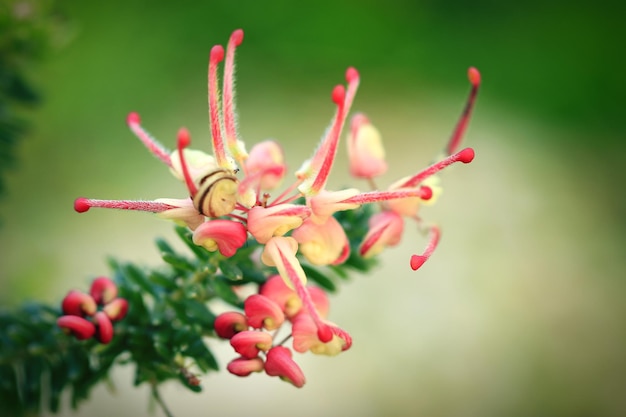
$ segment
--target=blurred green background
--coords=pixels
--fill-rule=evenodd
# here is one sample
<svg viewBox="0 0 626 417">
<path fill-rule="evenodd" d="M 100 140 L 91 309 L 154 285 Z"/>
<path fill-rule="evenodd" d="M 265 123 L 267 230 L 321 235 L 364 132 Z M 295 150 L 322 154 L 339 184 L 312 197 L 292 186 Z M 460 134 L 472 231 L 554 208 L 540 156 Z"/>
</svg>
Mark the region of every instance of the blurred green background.
<svg viewBox="0 0 626 417">
<path fill-rule="evenodd" d="M 18 166 L 7 175 L 7 195 L 0 203 L 0 302 L 7 307 L 31 299 L 57 303 L 68 289 L 85 287 L 89 278 L 106 273 L 106 255 L 152 265 L 160 261 L 152 242 L 155 236 L 173 237 L 171 225 L 150 215 L 97 210 L 79 216 L 71 209 L 74 197 L 119 198 L 183 197 L 185 191 L 141 145 L 124 126 L 128 111 L 139 111 L 147 129 L 172 148 L 178 127 L 189 127 L 196 147 L 210 148 L 206 103 L 206 68 L 210 46 L 226 42 L 232 30 L 243 27 L 246 36 L 237 58 L 240 132 L 249 145 L 272 136 L 282 142 L 292 170 L 310 154 L 334 112 L 329 93 L 349 65 L 359 68 L 363 82 L 353 108 L 366 113 L 382 132 L 391 168 L 380 182 L 385 185 L 428 164 L 447 141 L 468 92 L 467 66 L 479 67 L 484 81 L 465 144 L 476 148 L 477 158 L 470 166 L 456 167 L 444 176 L 444 194 L 435 207 L 424 209 L 423 217 L 443 226 L 443 241 L 434 256 L 417 274 L 409 270 L 407 258 L 426 242 L 409 224 L 402 246 L 385 252 L 380 269 L 369 276 L 357 276 L 332 298 L 331 319 L 351 332 L 356 342 L 351 350 L 336 358 L 298 356 L 309 382 L 302 391 L 260 374 L 241 380 L 224 372 L 204 378 L 205 393 L 197 395 L 171 384 L 163 395 L 177 415 L 206 415 L 513 416 L 614 416 L 626 414 L 626 319 L 624 267 L 623 185 L 625 62 L 622 58 L 624 10 L 620 3 L 598 2 L 582 5 L 564 2 L 477 2 L 435 1 L 258 2 L 164 1 L 57 2 L 57 7 L 65 17 L 60 44 L 51 50 L 42 64 L 29 69 L 29 75 L 44 97 L 43 105 L 30 113 L 31 131 L 18 148 Z M 64 411 L 65 416 L 145 415 L 149 392 L 131 387 L 133 369 L 123 368 L 113 375 L 116 392 L 102 388 L 77 412 Z M 343 147 L 330 186 L 365 185 L 348 179 Z M 223 365 L 234 356 L 226 343 L 213 343 Z M 44 3 L 21 1 L 35 10 Z"/>
</svg>

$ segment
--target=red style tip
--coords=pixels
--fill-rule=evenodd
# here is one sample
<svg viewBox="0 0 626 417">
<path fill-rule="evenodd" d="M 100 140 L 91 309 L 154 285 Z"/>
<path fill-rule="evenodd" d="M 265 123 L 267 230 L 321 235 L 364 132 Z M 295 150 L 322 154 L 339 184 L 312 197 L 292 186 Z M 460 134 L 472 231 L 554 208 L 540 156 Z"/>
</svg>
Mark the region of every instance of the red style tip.
<svg viewBox="0 0 626 417">
<path fill-rule="evenodd" d="M 360 76 L 358 71 L 353 67 L 349 67 L 346 71 L 346 79 L 348 83 L 350 83 L 358 80 Z"/>
<path fill-rule="evenodd" d="M 239 46 L 243 41 L 244 35 L 244 33 L 242 29 L 236 29 L 231 35 L 231 39 L 230 37 L 231 42 L 233 42 L 235 46 Z"/>
<path fill-rule="evenodd" d="M 478 87 L 480 85 L 481 81 L 481 76 L 479 70 L 474 67 L 470 67 L 468 70 L 468 76 L 469 80 L 474 87 Z"/>
<path fill-rule="evenodd" d="M 420 189 L 421 193 L 420 198 L 425 201 L 429 200 L 432 198 L 433 192 L 431 187 L 425 186 L 421 186 Z"/>
<path fill-rule="evenodd" d="M 335 104 L 339 106 L 343 105 L 345 97 L 345 87 L 342 85 L 339 85 L 335 86 L 332 92 L 332 99 Z"/>
<path fill-rule="evenodd" d="M 210 58 L 211 62 L 217 63 L 221 62 L 224 58 L 224 48 L 220 45 L 217 45 L 213 46 L 210 52 Z"/>
<path fill-rule="evenodd" d="M 426 256 L 416 255 L 412 255 L 410 261 L 410 265 L 412 269 L 412 270 L 416 271 L 417 270 L 425 263 L 428 258 Z"/>
<path fill-rule="evenodd" d="M 87 199 L 80 197 L 82 198 L 77 198 L 74 203 L 74 208 L 76 212 L 81 213 L 88 211 L 91 207 Z"/>
<path fill-rule="evenodd" d="M 181 128 L 178 132 L 177 138 L 178 144 L 179 149 L 183 149 L 189 146 L 191 142 L 191 140 L 189 132 L 186 128 Z"/>
<path fill-rule="evenodd" d="M 471 162 L 474 158 L 475 157 L 475 153 L 473 149 L 471 148 L 465 148 L 458 153 L 458 161 L 459 161 L 466 164 Z"/>
<path fill-rule="evenodd" d="M 141 120 L 139 114 L 135 112 L 132 112 L 128 114 L 126 121 L 128 126 L 135 124 L 140 124 L 141 122 Z"/>
</svg>

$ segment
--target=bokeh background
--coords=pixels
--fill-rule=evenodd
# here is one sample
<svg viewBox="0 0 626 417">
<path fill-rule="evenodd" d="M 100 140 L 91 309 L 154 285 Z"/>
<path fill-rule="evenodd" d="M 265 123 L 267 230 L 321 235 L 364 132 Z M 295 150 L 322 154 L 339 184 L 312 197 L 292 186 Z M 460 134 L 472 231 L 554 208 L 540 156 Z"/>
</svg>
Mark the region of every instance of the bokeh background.
<svg viewBox="0 0 626 417">
<path fill-rule="evenodd" d="M 42 105 L 29 113 L 31 130 L 17 149 L 18 166 L 6 176 L 7 194 L 0 203 L 0 304 L 10 307 L 31 299 L 57 303 L 69 288 L 85 287 L 89 279 L 107 272 L 106 255 L 150 265 L 160 262 L 153 238 L 174 236 L 171 225 L 150 215 L 100 210 L 78 215 L 71 209 L 74 197 L 131 198 L 183 197 L 185 191 L 127 130 L 124 119 L 129 111 L 139 111 L 148 130 L 172 148 L 178 127 L 189 127 L 196 147 L 210 147 L 206 106 L 206 69 L 210 46 L 226 42 L 233 28 L 245 28 L 245 40 L 238 54 L 238 103 L 241 134 L 249 144 L 271 137 L 281 140 L 292 170 L 310 154 L 333 114 L 330 92 L 350 64 L 359 68 L 363 82 L 353 108 L 367 113 L 383 134 L 391 170 L 379 182 L 385 185 L 426 165 L 442 149 L 460 113 L 469 88 L 465 72 L 470 65 L 480 68 L 484 82 L 465 142 L 478 152 L 472 165 L 455 167 L 444 175 L 444 193 L 437 205 L 424 211 L 424 217 L 443 226 L 443 237 L 438 251 L 417 274 L 408 269 L 408 258 L 426 243 L 421 234 L 408 232 L 401 246 L 385 252 L 379 269 L 367 276 L 356 276 L 332 298 L 331 318 L 353 334 L 355 345 L 337 358 L 298 356 L 309 382 L 301 391 L 263 374 L 240 380 L 224 372 L 203 378 L 204 393 L 193 394 L 172 383 L 163 394 L 176 415 L 258 416 L 323 415 L 370 416 L 615 416 L 626 415 L 626 329 L 624 231 L 624 109 L 626 64 L 622 58 L 624 7 L 603 1 L 578 5 L 567 2 L 347 1 L 343 2 L 167 1 L 87 2 L 68 0 L 55 5 L 63 17 L 53 46 L 42 63 L 29 69 L 29 75 L 44 97 Z M 67 416 L 144 415 L 150 406 L 146 387 L 132 388 L 132 368 L 119 368 L 112 376 L 115 390 L 100 387 L 89 402 Z M 343 147 L 330 185 L 359 184 L 348 178 Z M 234 356 L 226 343 L 212 343 L 223 365 Z M 26 2 L 36 11 L 41 2 Z"/>
</svg>

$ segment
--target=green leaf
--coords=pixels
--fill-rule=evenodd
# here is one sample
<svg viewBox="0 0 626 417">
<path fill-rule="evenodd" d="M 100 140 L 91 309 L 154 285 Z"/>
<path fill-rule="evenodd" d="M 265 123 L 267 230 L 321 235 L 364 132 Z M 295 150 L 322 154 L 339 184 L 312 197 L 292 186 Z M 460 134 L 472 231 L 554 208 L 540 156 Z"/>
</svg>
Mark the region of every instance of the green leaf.
<svg viewBox="0 0 626 417">
<path fill-rule="evenodd" d="M 173 266 L 176 270 L 183 271 L 196 271 L 196 266 L 188 260 L 181 256 L 177 254 L 163 253 L 162 258 L 165 262 Z"/>
<path fill-rule="evenodd" d="M 216 296 L 217 296 L 226 302 L 237 307 L 241 307 L 242 303 L 238 296 L 233 290 L 228 282 L 224 278 L 217 277 L 212 283 Z"/>
<path fill-rule="evenodd" d="M 215 319 L 215 315 L 211 312 L 205 304 L 193 299 L 184 299 L 184 305 L 186 309 L 186 313 L 188 318 L 199 322 L 200 325 L 207 327 L 213 328 L 213 323 Z"/>
<path fill-rule="evenodd" d="M 218 370 L 219 366 L 216 360 L 211 351 L 207 348 L 202 339 L 198 338 L 182 352 L 186 356 L 193 357 L 198 367 L 205 372 L 209 370 Z"/>
<path fill-rule="evenodd" d="M 219 261 L 219 267 L 223 275 L 230 280 L 235 281 L 240 281 L 243 279 L 243 275 L 242 271 L 235 263 L 231 261 L 231 258 L 227 258 Z"/>
<path fill-rule="evenodd" d="M 127 264 L 123 269 L 123 271 L 128 278 L 134 283 L 142 290 L 151 295 L 156 297 L 156 292 L 153 286 L 142 271 L 139 268 L 132 264 Z"/>
</svg>

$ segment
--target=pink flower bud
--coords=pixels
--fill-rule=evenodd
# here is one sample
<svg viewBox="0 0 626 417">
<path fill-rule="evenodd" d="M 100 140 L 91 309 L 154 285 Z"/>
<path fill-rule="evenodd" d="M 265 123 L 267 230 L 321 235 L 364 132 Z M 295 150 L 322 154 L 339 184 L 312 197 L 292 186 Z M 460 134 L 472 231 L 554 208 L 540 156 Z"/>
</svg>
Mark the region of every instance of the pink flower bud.
<svg viewBox="0 0 626 417">
<path fill-rule="evenodd" d="M 351 121 L 351 128 L 347 143 L 348 153 L 350 164 L 350 171 L 352 175 L 358 178 L 371 178 L 385 173 L 387 169 L 387 165 L 385 161 L 385 152 L 383 147 L 380 133 L 369 121 L 367 117 L 362 114 L 355 114 Z"/>
<path fill-rule="evenodd" d="M 284 315 L 279 305 L 269 298 L 259 294 L 254 294 L 247 298 L 244 303 L 244 309 L 247 321 L 252 328 L 264 328 L 268 330 L 273 330 L 279 327 L 284 321 Z"/>
<path fill-rule="evenodd" d="M 379 254 L 385 247 L 397 245 L 401 241 L 404 223 L 403 219 L 400 215 L 393 211 L 385 211 L 376 214 L 370 218 L 369 223 L 370 229 L 364 238 L 359 251 L 362 257 L 368 258 Z"/>
<path fill-rule="evenodd" d="M 65 314 L 70 315 L 79 316 L 92 315 L 96 312 L 97 308 L 96 302 L 93 297 L 80 291 L 72 290 L 65 296 L 62 302 L 62 309 Z"/>
<path fill-rule="evenodd" d="M 106 277 L 99 277 L 93 280 L 90 290 L 91 295 L 97 304 L 103 305 L 108 303 L 117 297 L 117 287 L 113 281 Z"/>
<path fill-rule="evenodd" d="M 273 340 L 271 334 L 262 331 L 246 330 L 236 334 L 230 339 L 230 343 L 236 352 L 246 358 L 256 358 L 260 351 L 266 351 L 271 348 Z"/>
<path fill-rule="evenodd" d="M 278 236 L 282 236 L 291 230 L 300 226 L 305 218 L 310 215 L 310 209 L 304 206 L 292 204 L 280 204 L 270 207 L 255 206 L 248 211 L 248 230 L 259 243 L 265 244 L 273 237 Z"/>
<path fill-rule="evenodd" d="M 231 339 L 236 334 L 247 329 L 248 325 L 247 321 L 244 315 L 239 312 L 231 311 L 220 314 L 216 318 L 214 324 L 214 330 L 219 337 L 226 339 Z"/>
<path fill-rule="evenodd" d="M 244 225 L 236 221 L 220 219 L 215 219 L 203 223 L 193 232 L 193 242 L 197 245 L 202 246 L 212 252 L 218 250 L 223 255 L 227 257 L 233 256 L 239 248 L 243 246 L 247 239 L 247 233 Z"/>
<path fill-rule="evenodd" d="M 227 365 L 227 370 L 231 373 L 238 376 L 244 377 L 249 375 L 253 372 L 261 372 L 264 368 L 264 363 L 262 359 L 258 357 L 250 358 L 241 357 L 233 360 Z"/>
<path fill-rule="evenodd" d="M 96 330 L 94 324 L 87 320 L 81 317 L 74 315 L 65 315 L 57 318 L 57 325 L 61 328 L 67 331 L 72 333 L 77 339 L 82 340 L 91 338 L 94 334 Z"/>
<path fill-rule="evenodd" d="M 96 337 L 100 343 L 104 344 L 108 344 L 112 340 L 113 336 L 113 326 L 108 316 L 103 312 L 97 312 L 94 316 L 97 326 Z"/>
<path fill-rule="evenodd" d="M 302 309 L 302 302 L 295 292 L 287 286 L 282 278 L 278 275 L 274 275 L 267 280 L 260 289 L 259 293 L 264 296 L 270 299 L 280 306 L 286 317 L 290 318 L 296 315 Z"/>
<path fill-rule="evenodd" d="M 288 348 L 281 346 L 275 346 L 267 352 L 267 357 L 265 365 L 265 370 L 268 376 L 277 376 L 299 388 L 305 384 L 305 378 L 302 371 L 292 358 L 292 353 Z"/>
<path fill-rule="evenodd" d="M 110 302 L 103 307 L 103 312 L 108 316 L 110 320 L 114 321 L 118 321 L 122 319 L 126 316 L 128 310 L 129 304 L 128 306 L 128 301 L 122 298 L 116 298 Z"/>
<path fill-rule="evenodd" d="M 284 157 L 282 149 L 275 141 L 269 140 L 258 143 L 253 146 L 245 162 L 247 170 L 247 176 L 255 179 L 261 189 L 268 190 L 276 188 L 282 180 L 286 171 L 286 166 L 284 162 Z"/>
</svg>

